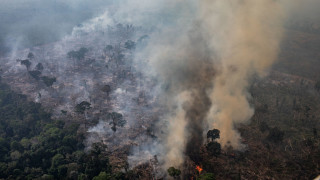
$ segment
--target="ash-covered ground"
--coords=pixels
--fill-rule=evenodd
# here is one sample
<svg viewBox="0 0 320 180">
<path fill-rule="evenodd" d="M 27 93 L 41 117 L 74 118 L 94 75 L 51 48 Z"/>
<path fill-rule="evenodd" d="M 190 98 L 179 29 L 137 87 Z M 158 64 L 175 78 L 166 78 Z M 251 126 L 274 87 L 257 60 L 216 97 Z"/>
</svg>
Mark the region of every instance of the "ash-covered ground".
<svg viewBox="0 0 320 180">
<path fill-rule="evenodd" d="M 41 104 L 58 119 L 62 118 L 71 121 L 78 121 L 82 123 L 81 130 L 87 132 L 86 144 L 89 149 L 91 144 L 97 142 L 104 142 L 112 154 L 111 161 L 115 165 L 121 167 L 127 162 L 127 155 L 131 154 L 132 147 L 145 143 L 155 138 L 153 127 L 162 109 L 157 105 L 157 97 L 155 92 L 156 80 L 143 76 L 140 68 L 143 61 L 135 62 L 134 57 L 135 49 L 145 46 L 148 40 L 148 30 L 130 25 L 117 24 L 106 29 L 99 29 L 89 33 L 85 31 L 87 27 L 79 27 L 69 36 L 58 42 L 13 52 L 10 56 L 1 58 L 2 80 L 7 83 L 16 91 L 26 95 L 33 101 Z M 84 107 L 83 111 L 76 109 L 88 101 L 90 107 Z M 143 154 L 144 159 L 153 159 L 153 155 Z M 137 165 L 140 160 L 132 158 L 130 163 Z"/>
</svg>

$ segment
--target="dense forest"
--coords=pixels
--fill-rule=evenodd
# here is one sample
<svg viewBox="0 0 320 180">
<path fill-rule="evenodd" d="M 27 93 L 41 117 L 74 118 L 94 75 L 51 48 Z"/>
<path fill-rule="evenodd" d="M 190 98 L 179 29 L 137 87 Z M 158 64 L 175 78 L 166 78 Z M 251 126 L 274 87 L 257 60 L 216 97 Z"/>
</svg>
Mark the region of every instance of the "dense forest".
<svg viewBox="0 0 320 180">
<path fill-rule="evenodd" d="M 113 173 L 109 163 L 105 145 L 98 143 L 93 144 L 90 151 L 85 152 L 83 142 L 84 134 L 78 131 L 79 124 L 78 123 L 61 120 L 53 120 L 50 114 L 44 111 L 40 104 L 29 101 L 25 95 L 15 93 L 5 84 L 1 82 L 0 85 L 0 150 L 0 178 L 13 179 L 107 179 L 125 179 L 128 177 L 123 173 Z"/>
</svg>

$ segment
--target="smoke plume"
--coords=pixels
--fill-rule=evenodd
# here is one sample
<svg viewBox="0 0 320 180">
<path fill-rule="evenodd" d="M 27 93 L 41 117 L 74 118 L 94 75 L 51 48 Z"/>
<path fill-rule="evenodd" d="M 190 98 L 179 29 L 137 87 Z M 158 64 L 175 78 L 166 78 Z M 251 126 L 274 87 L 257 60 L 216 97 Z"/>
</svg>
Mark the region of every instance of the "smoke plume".
<svg viewBox="0 0 320 180">
<path fill-rule="evenodd" d="M 214 86 L 209 92 L 210 99 L 214 105 L 210 108 L 210 112 L 207 117 L 209 124 L 213 127 L 220 129 L 221 133 L 221 142 L 224 146 L 229 142 L 234 148 L 241 148 L 240 137 L 238 133 L 234 130 L 234 124 L 248 121 L 254 113 L 248 102 L 249 97 L 247 90 L 250 83 L 250 78 L 255 75 L 264 76 L 266 72 L 275 60 L 277 55 L 282 34 L 281 26 L 283 17 L 281 8 L 277 1 L 261 1 L 247 0 L 245 1 L 206 1 L 201 5 L 203 10 L 201 14 L 204 20 L 205 29 L 217 29 L 210 38 L 210 46 L 216 49 L 220 60 L 219 73 L 213 80 Z M 216 12 L 220 9 L 219 14 L 209 12 Z"/>
<path fill-rule="evenodd" d="M 203 143 L 203 135 L 207 130 L 215 128 L 221 130 L 221 137 L 220 142 L 223 147 L 229 145 L 236 149 L 242 149 L 241 138 L 234 126 L 239 123 L 245 123 L 252 117 L 254 110 L 248 102 L 250 96 L 247 90 L 250 85 L 250 79 L 256 76 L 263 77 L 276 59 L 281 40 L 284 15 L 280 2 L 271 0 L 258 1 L 254 0 L 229 0 L 221 1 L 203 0 L 196 3 L 185 1 L 181 3 L 188 3 L 194 8 L 192 12 L 197 14 L 191 18 L 181 19 L 173 26 L 166 26 L 160 33 L 153 36 L 150 43 L 153 47 L 147 48 L 152 69 L 165 86 L 160 97 L 164 98 L 165 105 L 171 113 L 165 119 L 168 123 L 168 129 L 163 142 L 166 150 L 165 169 L 173 165 L 178 167 L 183 164 L 186 155 L 194 161 L 199 162 L 199 148 Z"/>
</svg>

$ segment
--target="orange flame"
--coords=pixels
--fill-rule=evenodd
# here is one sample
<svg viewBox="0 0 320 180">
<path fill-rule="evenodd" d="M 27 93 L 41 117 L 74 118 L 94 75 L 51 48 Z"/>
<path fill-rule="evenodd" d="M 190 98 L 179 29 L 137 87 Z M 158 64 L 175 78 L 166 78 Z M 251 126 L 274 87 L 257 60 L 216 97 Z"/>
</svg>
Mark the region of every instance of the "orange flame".
<svg viewBox="0 0 320 180">
<path fill-rule="evenodd" d="M 199 173 L 200 174 L 203 170 L 201 167 L 197 165 L 196 168 L 196 169 Z"/>
</svg>

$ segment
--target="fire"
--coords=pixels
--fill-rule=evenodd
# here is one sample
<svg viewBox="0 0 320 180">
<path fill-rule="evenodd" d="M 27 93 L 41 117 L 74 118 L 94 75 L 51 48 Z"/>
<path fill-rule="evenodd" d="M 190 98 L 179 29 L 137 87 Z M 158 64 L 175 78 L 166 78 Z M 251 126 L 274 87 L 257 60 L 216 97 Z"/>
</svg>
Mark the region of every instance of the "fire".
<svg viewBox="0 0 320 180">
<path fill-rule="evenodd" d="M 199 166 L 197 164 L 196 169 L 199 173 L 200 174 L 201 173 L 203 169 Z"/>
</svg>

